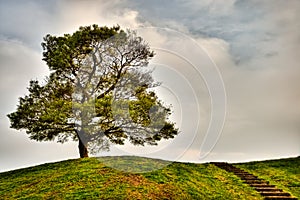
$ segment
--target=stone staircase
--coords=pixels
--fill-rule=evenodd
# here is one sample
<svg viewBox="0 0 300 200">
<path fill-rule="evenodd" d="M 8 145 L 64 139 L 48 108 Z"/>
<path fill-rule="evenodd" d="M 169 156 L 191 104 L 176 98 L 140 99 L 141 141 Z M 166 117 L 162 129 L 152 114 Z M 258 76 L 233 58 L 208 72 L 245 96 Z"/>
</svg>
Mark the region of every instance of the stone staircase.
<svg viewBox="0 0 300 200">
<path fill-rule="evenodd" d="M 297 198 L 291 196 L 289 193 L 285 192 L 284 193 L 282 189 L 275 188 L 277 187 L 274 185 L 269 184 L 269 182 L 262 179 L 254 175 L 236 167 L 228 163 L 220 162 L 216 162 L 218 163 L 211 163 L 216 166 L 229 172 L 232 172 L 250 186 L 252 187 L 264 197 L 264 199 L 269 200 L 296 200 Z"/>
</svg>

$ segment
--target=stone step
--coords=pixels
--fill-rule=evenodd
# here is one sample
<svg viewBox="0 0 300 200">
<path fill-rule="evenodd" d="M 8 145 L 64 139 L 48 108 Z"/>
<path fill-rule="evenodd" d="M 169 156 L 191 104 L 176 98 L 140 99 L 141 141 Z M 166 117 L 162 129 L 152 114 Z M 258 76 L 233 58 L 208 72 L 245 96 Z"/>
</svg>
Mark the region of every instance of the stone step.
<svg viewBox="0 0 300 200">
<path fill-rule="evenodd" d="M 267 191 L 278 192 L 282 192 L 283 190 L 282 189 L 278 189 L 273 187 L 257 187 L 253 189 L 257 190 L 255 191 L 262 192 Z"/>
<path fill-rule="evenodd" d="M 292 196 L 288 193 L 284 192 L 274 192 L 270 191 L 272 192 L 266 191 L 262 192 L 259 193 L 263 196 Z"/>
<path fill-rule="evenodd" d="M 259 178 L 256 176 L 232 165 L 227 163 L 211 163 L 218 167 L 227 171 L 233 173 L 241 179 L 245 183 L 254 188 L 260 195 L 264 197 L 264 199 L 270 200 L 274 199 L 275 200 L 284 199 L 288 200 L 289 199 L 294 200 L 298 198 L 293 197 L 288 193 L 287 192 L 283 192 L 282 189 L 277 189 L 275 185 L 270 185 L 269 182 Z"/>
<path fill-rule="evenodd" d="M 259 178 L 250 174 L 235 174 L 236 176 L 241 177 L 252 177 Z"/>
<path fill-rule="evenodd" d="M 253 175 L 247 172 L 232 172 L 236 175 Z"/>
<path fill-rule="evenodd" d="M 236 175 L 242 175 L 246 176 L 248 175 L 251 176 L 249 175 L 255 176 L 247 172 L 242 172 L 244 173 L 233 173 Z"/>
<path fill-rule="evenodd" d="M 242 181 L 248 184 L 256 184 L 254 183 L 261 184 L 267 184 L 270 182 L 263 180 L 244 180 Z"/>
<path fill-rule="evenodd" d="M 243 180 L 263 180 L 258 178 L 259 177 L 251 176 L 238 176 Z"/>
<path fill-rule="evenodd" d="M 234 173 L 248 173 L 248 172 L 241 170 L 228 169 L 224 169 L 226 170 Z"/>
<path fill-rule="evenodd" d="M 267 196 L 269 197 L 264 197 L 265 200 L 297 200 L 297 198 L 289 196 Z"/>
<path fill-rule="evenodd" d="M 239 169 L 235 169 L 224 167 L 218 167 L 228 171 L 235 172 L 244 172 L 244 171 Z"/>
<path fill-rule="evenodd" d="M 256 188 L 260 187 L 264 188 L 268 187 L 271 188 L 275 188 L 275 186 L 274 185 L 270 185 L 265 183 L 250 183 L 249 185 Z"/>
</svg>

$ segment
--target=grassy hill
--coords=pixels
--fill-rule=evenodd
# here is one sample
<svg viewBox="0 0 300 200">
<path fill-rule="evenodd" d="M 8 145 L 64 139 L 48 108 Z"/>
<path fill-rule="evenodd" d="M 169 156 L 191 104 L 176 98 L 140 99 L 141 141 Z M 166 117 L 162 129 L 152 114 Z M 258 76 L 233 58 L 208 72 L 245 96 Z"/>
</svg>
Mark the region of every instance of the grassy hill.
<svg viewBox="0 0 300 200">
<path fill-rule="evenodd" d="M 135 157 L 108 157 L 99 159 L 93 158 L 69 160 L 55 163 L 51 163 L 23 169 L 0 173 L 0 199 L 14 199 L 18 198 L 27 199 L 264 199 L 259 194 L 232 174 L 220 169 L 212 164 L 172 163 L 163 168 L 160 168 L 166 164 L 165 161 Z M 280 187 L 299 197 L 299 167 L 299 157 L 297 158 L 272 161 L 237 164 L 241 168 L 248 169 L 255 174 L 261 175 L 265 178 L 272 181 Z M 131 173 L 118 170 L 112 165 L 123 167 L 127 172 L 133 167 L 139 166 L 140 170 L 150 172 L 142 173 Z M 154 171 L 149 171 L 154 166 L 161 169 Z"/>
</svg>

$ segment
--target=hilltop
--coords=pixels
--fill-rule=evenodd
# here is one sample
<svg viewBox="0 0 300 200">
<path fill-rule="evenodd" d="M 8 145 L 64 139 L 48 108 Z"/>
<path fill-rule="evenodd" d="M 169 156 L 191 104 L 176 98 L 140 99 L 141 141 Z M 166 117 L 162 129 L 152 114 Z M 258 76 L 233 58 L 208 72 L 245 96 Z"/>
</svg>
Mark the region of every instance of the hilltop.
<svg viewBox="0 0 300 200">
<path fill-rule="evenodd" d="M 89 158 L 68 160 L 54 163 L 50 163 L 32 167 L 0 173 L 0 194 L 1 198 L 8 199 L 25 198 L 32 199 L 263 199 L 255 190 L 246 184 L 236 176 L 221 169 L 210 163 L 205 164 L 183 163 L 176 162 L 168 163 L 165 161 L 147 158 L 133 157 L 105 157 L 103 158 Z M 279 160 L 255 162 L 235 164 L 235 165 L 252 173 L 259 175 L 292 194 L 293 196 L 300 197 L 300 173 L 299 169 L 300 163 L 300 157 Z M 133 166 L 139 166 L 138 170 L 146 173 L 140 173 L 135 169 L 135 173 L 129 172 Z M 158 169 L 151 172 L 152 168 Z M 115 167 L 120 165 L 122 168 Z"/>
</svg>

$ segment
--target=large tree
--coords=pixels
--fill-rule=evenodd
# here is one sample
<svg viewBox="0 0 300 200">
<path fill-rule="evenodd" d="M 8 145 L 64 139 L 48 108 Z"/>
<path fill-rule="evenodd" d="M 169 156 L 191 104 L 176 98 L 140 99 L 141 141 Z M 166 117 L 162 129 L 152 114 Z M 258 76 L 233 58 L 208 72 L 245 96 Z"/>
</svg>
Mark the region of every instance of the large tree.
<svg viewBox="0 0 300 200">
<path fill-rule="evenodd" d="M 158 85 L 153 79 L 148 64 L 154 53 L 145 42 L 132 31 L 122 31 L 119 26 L 110 28 L 94 25 L 81 27 L 75 33 L 58 36 L 46 35 L 42 44 L 43 50 L 43 59 L 47 64 L 51 73 L 42 84 L 33 79 L 28 87 L 29 94 L 24 97 L 19 98 L 19 104 L 16 111 L 8 115 L 11 122 L 11 128 L 18 129 L 25 129 L 30 138 L 39 141 L 56 140 L 63 143 L 71 139 L 79 142 L 79 149 L 80 157 L 88 157 L 88 151 L 95 152 L 109 149 L 110 144 L 123 144 L 127 140 L 136 145 L 156 145 L 162 138 L 167 139 L 172 138 L 179 133 L 173 123 L 168 120 L 171 110 L 160 101 L 152 89 Z"/>
</svg>

